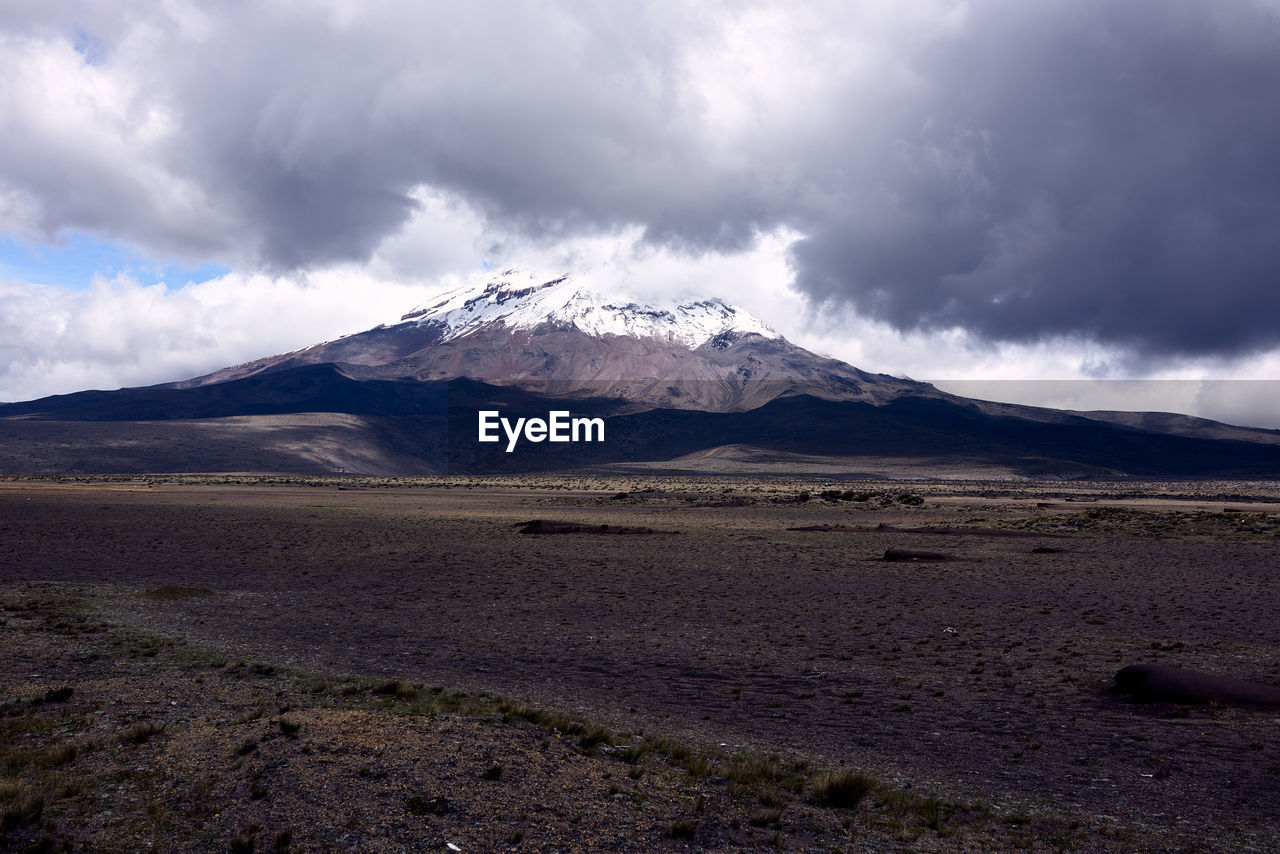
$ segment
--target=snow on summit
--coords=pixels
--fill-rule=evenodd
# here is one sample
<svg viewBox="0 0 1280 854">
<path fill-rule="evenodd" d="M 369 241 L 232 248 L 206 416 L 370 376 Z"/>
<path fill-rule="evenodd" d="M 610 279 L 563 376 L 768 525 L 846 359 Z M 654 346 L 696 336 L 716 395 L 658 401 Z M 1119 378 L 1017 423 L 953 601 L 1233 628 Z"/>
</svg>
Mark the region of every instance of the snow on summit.
<svg viewBox="0 0 1280 854">
<path fill-rule="evenodd" d="M 576 327 L 579 331 L 598 337 L 610 335 L 657 339 L 695 349 L 723 333 L 756 334 L 770 339 L 781 337 L 760 320 L 741 309 L 717 299 L 700 300 L 665 306 L 656 306 L 603 295 L 568 276 L 548 280 L 527 271 L 508 270 L 444 294 L 431 304 L 418 307 L 401 318 L 402 322 L 418 324 L 441 324 L 448 329 L 442 340 L 458 338 L 495 322 L 510 328 L 532 328 L 547 323 Z"/>
</svg>

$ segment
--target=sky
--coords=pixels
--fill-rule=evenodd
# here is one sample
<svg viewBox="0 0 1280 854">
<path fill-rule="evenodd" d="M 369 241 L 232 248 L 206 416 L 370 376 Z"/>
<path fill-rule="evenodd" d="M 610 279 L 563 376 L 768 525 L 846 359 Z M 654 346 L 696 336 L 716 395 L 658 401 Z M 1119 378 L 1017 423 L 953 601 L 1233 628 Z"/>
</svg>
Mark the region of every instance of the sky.
<svg viewBox="0 0 1280 854">
<path fill-rule="evenodd" d="M 643 298 L 720 296 L 757 314 L 794 342 L 869 370 L 938 382 L 980 396 L 1078 408 L 1166 409 L 1279 428 L 1280 309 L 1280 0 L 825 0 L 602 3 L 543 0 L 456 3 L 332 0 L 135 1 L 11 0 L 0 6 L 0 400 L 176 380 L 393 321 L 432 293 L 508 265 L 580 276 L 599 287 Z"/>
</svg>

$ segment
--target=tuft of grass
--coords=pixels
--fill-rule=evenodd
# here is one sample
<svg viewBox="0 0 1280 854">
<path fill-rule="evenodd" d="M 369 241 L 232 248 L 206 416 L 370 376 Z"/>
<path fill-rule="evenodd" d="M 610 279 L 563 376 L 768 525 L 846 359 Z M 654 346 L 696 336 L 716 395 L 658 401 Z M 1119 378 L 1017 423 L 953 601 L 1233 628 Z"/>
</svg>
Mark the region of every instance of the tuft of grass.
<svg viewBox="0 0 1280 854">
<path fill-rule="evenodd" d="M 48 748 L 36 757 L 36 763 L 42 767 L 51 769 L 63 766 L 73 761 L 79 752 L 76 745 L 70 742 L 62 742 Z"/>
<path fill-rule="evenodd" d="M 613 735 L 607 730 L 599 726 L 593 726 L 581 733 L 579 737 L 579 746 L 583 753 L 589 755 L 593 754 L 600 744 L 612 744 L 614 740 Z"/>
<path fill-rule="evenodd" d="M 827 806 L 848 809 L 855 809 L 866 796 L 876 788 L 876 780 L 868 774 L 856 771 L 844 771 L 820 775 L 813 783 L 813 794 L 815 802 Z"/>
<path fill-rule="evenodd" d="M 730 766 L 726 774 L 731 784 L 738 788 L 781 788 L 796 792 L 802 790 L 808 769 L 807 763 L 800 761 L 786 761 L 775 755 L 750 754 L 736 758 Z"/>
<path fill-rule="evenodd" d="M 278 724 L 281 731 L 284 735 L 290 738 L 296 738 L 301 727 L 301 723 L 285 718 L 280 718 Z"/>
<path fill-rule="evenodd" d="M 485 780 L 496 781 L 501 779 L 503 775 L 503 766 L 496 764 L 491 766 L 480 774 L 481 778 Z"/>
<path fill-rule="evenodd" d="M 674 821 L 668 825 L 667 830 L 668 835 L 677 839 L 692 840 L 696 837 L 697 829 L 697 825 L 694 821 L 684 819 Z"/>
<path fill-rule="evenodd" d="M 955 805 L 947 803 L 937 798 L 924 798 L 916 809 L 925 825 L 936 832 L 940 838 L 947 838 L 955 834 L 955 827 L 947 821 L 956 810 Z"/>
<path fill-rule="evenodd" d="M 122 743 L 142 744 L 155 735 L 163 733 L 167 727 L 164 723 L 158 724 L 147 721 L 138 723 L 122 732 L 119 737 Z"/>
<path fill-rule="evenodd" d="M 43 794 L 28 786 L 20 784 L 4 784 L 0 791 L 0 802 L 3 806 L 0 810 L 0 832 L 7 833 L 20 827 L 35 825 L 41 820 L 45 805 Z"/>
<path fill-rule="evenodd" d="M 47 691 L 43 697 L 43 702 L 48 703 L 56 703 L 65 702 L 70 699 L 73 694 L 74 690 L 71 686 L 64 686 L 56 688 L 52 688 Z"/>
<path fill-rule="evenodd" d="M 229 847 L 231 854 L 254 854 L 256 847 L 256 838 L 261 829 L 258 824 L 249 824 L 242 828 L 231 841 Z"/>
<path fill-rule="evenodd" d="M 648 744 L 641 743 L 623 748 L 616 753 L 617 757 L 630 764 L 634 765 L 639 763 L 647 753 L 649 749 Z"/>
<path fill-rule="evenodd" d="M 273 849 L 274 854 L 288 854 L 292 840 L 292 831 L 288 829 L 284 829 L 277 832 L 273 839 Z"/>
<path fill-rule="evenodd" d="M 783 813 L 783 809 L 771 808 L 759 808 L 752 811 L 748 820 L 752 826 L 759 827 L 775 826 L 780 824 Z"/>
<path fill-rule="evenodd" d="M 404 683 L 397 679 L 388 679 L 375 685 L 369 690 L 374 694 L 408 700 L 416 699 L 418 695 L 418 689 L 412 685 Z"/>
</svg>

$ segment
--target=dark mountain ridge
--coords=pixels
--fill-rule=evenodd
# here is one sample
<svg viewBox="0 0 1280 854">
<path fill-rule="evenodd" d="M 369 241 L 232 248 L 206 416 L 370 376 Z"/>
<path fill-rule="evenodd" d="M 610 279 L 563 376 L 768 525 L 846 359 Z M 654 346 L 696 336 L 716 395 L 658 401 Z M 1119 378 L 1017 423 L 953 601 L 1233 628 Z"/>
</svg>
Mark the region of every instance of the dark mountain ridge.
<svg viewBox="0 0 1280 854">
<path fill-rule="evenodd" d="M 34 467 L 23 466 L 23 449 L 49 434 L 68 444 L 68 427 L 81 427 L 75 469 L 80 472 L 247 471 L 245 452 L 290 429 L 298 461 L 273 463 L 277 471 L 353 471 L 350 464 L 328 466 L 305 455 L 307 428 L 328 436 L 341 425 L 342 444 L 364 447 L 366 457 L 386 460 L 365 473 L 516 473 L 667 461 L 715 448 L 734 446 L 769 452 L 846 460 L 912 457 L 997 467 L 1026 476 L 1268 478 L 1280 473 L 1280 445 L 1160 434 L 1069 415 L 1054 423 L 986 413 L 978 404 L 931 398 L 902 397 L 881 405 L 800 395 L 783 396 L 743 413 L 655 408 L 629 413 L 625 401 L 555 397 L 463 378 L 437 381 L 352 379 L 330 364 L 290 368 L 220 384 L 183 389 L 155 387 L 114 392 L 87 392 L 0 407 L 1 468 L 12 473 L 58 472 L 56 459 Z M 555 444 L 522 442 L 509 453 L 505 443 L 477 442 L 477 413 L 494 410 L 513 423 L 520 418 L 545 418 L 552 410 L 603 419 L 605 441 Z M 193 424 L 200 424 L 199 452 L 192 451 L 192 467 L 175 461 L 173 448 L 159 455 L 155 448 L 179 445 Z M 94 463 L 94 425 L 99 436 L 113 436 Z M 139 437 L 131 443 L 121 439 L 132 428 Z M 26 459 L 48 458 L 48 454 L 31 452 Z"/>
</svg>

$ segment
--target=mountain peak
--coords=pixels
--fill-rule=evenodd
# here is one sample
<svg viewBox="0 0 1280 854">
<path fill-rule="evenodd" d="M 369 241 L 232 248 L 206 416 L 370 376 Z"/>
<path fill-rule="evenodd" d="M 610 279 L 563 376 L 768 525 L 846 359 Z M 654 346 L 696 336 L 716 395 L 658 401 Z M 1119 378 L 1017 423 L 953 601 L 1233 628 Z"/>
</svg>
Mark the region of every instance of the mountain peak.
<svg viewBox="0 0 1280 854">
<path fill-rule="evenodd" d="M 438 327 L 443 342 L 463 336 L 495 323 L 514 329 L 531 329 L 544 326 L 571 328 L 600 339 L 609 335 L 654 339 L 694 349 L 727 336 L 755 335 L 778 340 L 781 336 L 744 310 L 714 298 L 662 305 L 647 304 L 624 298 L 607 296 L 569 275 L 547 279 L 528 271 L 512 269 L 480 278 L 404 315 L 400 322 Z"/>
</svg>

